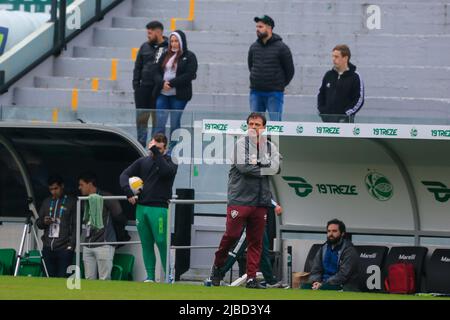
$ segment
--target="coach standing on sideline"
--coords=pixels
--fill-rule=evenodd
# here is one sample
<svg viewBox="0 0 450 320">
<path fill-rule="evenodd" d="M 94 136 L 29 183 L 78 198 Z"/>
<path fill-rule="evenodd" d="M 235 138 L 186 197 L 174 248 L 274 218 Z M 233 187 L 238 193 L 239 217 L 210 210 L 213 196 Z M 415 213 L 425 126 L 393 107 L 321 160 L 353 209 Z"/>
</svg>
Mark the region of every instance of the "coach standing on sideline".
<svg viewBox="0 0 450 320">
<path fill-rule="evenodd" d="M 256 281 L 256 273 L 259 267 L 261 257 L 263 237 L 268 209 L 272 206 L 269 176 L 279 174 L 281 158 L 276 145 L 270 141 L 264 133 L 266 124 L 266 119 L 264 115 L 257 113 L 252 113 L 247 117 L 248 134 L 237 140 L 233 153 L 228 185 L 228 199 L 226 229 L 215 256 L 210 278 L 213 286 L 219 286 L 222 279 L 221 269 L 225 264 L 229 251 L 239 238 L 245 224 L 247 235 L 247 288 L 254 288 L 261 289 L 266 288 Z"/>
<path fill-rule="evenodd" d="M 364 98 L 365 92 L 363 80 L 358 72 L 356 72 L 356 66 L 350 63 L 351 53 L 348 45 L 337 45 L 332 51 L 332 58 L 334 66 L 332 70 L 328 71 L 324 76 L 318 97 L 318 110 L 323 122 L 349 122 L 353 123 L 355 114 L 361 109 L 364 104 Z"/>
<path fill-rule="evenodd" d="M 252 112 L 269 112 L 270 121 L 281 121 L 284 102 L 284 91 L 292 79 L 295 71 L 291 52 L 288 46 L 284 44 L 281 37 L 272 31 L 275 25 L 274 21 L 271 17 L 264 15 L 265 16 L 253 18 L 256 24 L 257 41 L 252 44 L 249 50 L 248 57 L 248 66 L 250 73 L 250 108 Z"/>
</svg>

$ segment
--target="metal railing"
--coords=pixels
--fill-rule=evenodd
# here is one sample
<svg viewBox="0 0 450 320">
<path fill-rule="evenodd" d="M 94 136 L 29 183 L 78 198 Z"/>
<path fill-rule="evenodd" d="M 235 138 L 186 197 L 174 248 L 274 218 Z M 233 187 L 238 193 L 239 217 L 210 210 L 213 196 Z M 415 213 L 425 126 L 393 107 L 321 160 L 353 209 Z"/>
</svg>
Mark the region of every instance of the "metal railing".
<svg viewBox="0 0 450 320">
<path fill-rule="evenodd" d="M 6 75 L 0 64 L 0 95 L 8 91 L 9 88 L 29 72 L 52 55 L 58 55 L 65 49 L 66 44 L 94 23 L 103 19 L 104 15 L 122 2 L 124 0 L 118 0 L 112 1 L 110 5 L 102 9 L 102 0 L 95 0 L 95 12 L 80 28 L 68 35 L 66 35 L 67 18 L 67 0 L 52 0 L 51 3 L 50 18 L 49 22 L 54 23 L 54 28 L 53 43 L 48 51 L 31 61 L 24 61 L 22 70 L 16 74 L 12 75 Z"/>
<path fill-rule="evenodd" d="M 216 249 L 218 245 L 212 246 L 213 245 L 190 246 L 172 246 L 171 242 L 172 228 L 172 222 L 171 213 L 174 212 L 174 206 L 178 204 L 226 204 L 227 200 L 193 200 L 171 199 L 169 202 L 169 206 L 167 214 L 167 241 L 165 283 L 173 283 L 175 280 L 175 264 L 176 250 L 189 249 Z M 81 247 L 89 245 L 122 245 L 129 244 L 134 245 L 141 244 L 141 241 L 128 241 L 122 242 L 118 241 L 114 242 L 81 242 L 81 202 L 89 200 L 89 196 L 81 196 L 77 198 L 76 213 L 76 247 L 75 249 L 77 270 L 79 270 L 80 264 Z M 102 196 L 103 200 L 109 201 L 114 200 L 118 200 L 122 201 L 127 200 L 127 196 Z"/>
<path fill-rule="evenodd" d="M 200 249 L 217 248 L 217 246 L 171 246 L 171 214 L 176 204 L 225 204 L 228 202 L 225 200 L 192 200 L 172 199 L 169 203 L 169 208 L 167 218 L 167 247 L 166 266 L 166 270 L 169 270 L 165 274 L 165 279 L 166 283 L 171 283 L 175 282 L 175 270 L 176 250 L 181 249 Z M 173 275 L 173 279 L 169 279 L 171 275 Z"/>
</svg>

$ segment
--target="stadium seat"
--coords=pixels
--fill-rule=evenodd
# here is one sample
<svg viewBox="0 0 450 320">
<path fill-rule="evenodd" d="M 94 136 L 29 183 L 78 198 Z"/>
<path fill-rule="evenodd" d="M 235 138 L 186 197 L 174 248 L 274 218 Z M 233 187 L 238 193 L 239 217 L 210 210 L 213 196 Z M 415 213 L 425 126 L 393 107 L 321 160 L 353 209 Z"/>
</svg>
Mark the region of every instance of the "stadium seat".
<svg viewBox="0 0 450 320">
<path fill-rule="evenodd" d="M 304 272 L 309 272 L 311 271 L 313 262 L 316 255 L 319 250 L 323 244 L 313 244 L 310 249 L 307 256 L 304 267 Z"/>
<path fill-rule="evenodd" d="M 383 266 L 386 255 L 388 252 L 389 248 L 384 246 L 362 245 L 355 245 L 355 249 L 358 251 L 359 257 L 359 264 L 360 286 L 360 290 L 365 292 L 370 291 L 379 291 L 376 289 L 369 289 L 367 285 L 367 279 L 372 275 L 367 273 L 367 268 L 373 265 L 378 266 L 382 270 Z"/>
<path fill-rule="evenodd" d="M 0 249 L 0 265 L 2 265 L 2 271 L 0 271 L 0 275 L 13 275 L 14 271 L 14 267 L 16 258 L 16 251 L 13 249 Z"/>
<path fill-rule="evenodd" d="M 21 258 L 21 260 L 18 273 L 19 276 L 40 277 L 44 276 L 44 272 L 42 266 L 42 260 L 40 256 L 40 254 L 38 250 L 30 250 L 25 256 Z"/>
<path fill-rule="evenodd" d="M 111 280 L 126 280 L 124 279 L 123 278 L 123 268 L 121 266 L 117 265 L 113 265 L 113 267 L 111 273 Z"/>
<path fill-rule="evenodd" d="M 382 272 L 383 276 L 383 283 L 384 285 L 384 280 L 387 275 L 387 271 L 390 265 L 398 263 L 409 263 L 413 264 L 415 272 L 416 284 L 416 292 L 421 292 L 421 279 L 424 273 L 424 264 L 428 249 L 424 247 L 412 246 L 402 246 L 400 247 L 392 247 L 387 255 L 385 264 Z"/>
<path fill-rule="evenodd" d="M 116 279 L 114 280 L 119 280 L 132 281 L 133 279 L 133 275 L 132 277 L 135 259 L 134 255 L 121 253 L 115 253 L 113 261 L 113 265 L 116 266 L 121 267 L 122 271 L 122 273 L 120 277 L 120 279 Z"/>
<path fill-rule="evenodd" d="M 450 294 L 450 249 L 436 249 L 433 253 L 427 265 L 427 271 L 426 282 L 427 292 L 432 293 L 441 293 Z"/>
</svg>

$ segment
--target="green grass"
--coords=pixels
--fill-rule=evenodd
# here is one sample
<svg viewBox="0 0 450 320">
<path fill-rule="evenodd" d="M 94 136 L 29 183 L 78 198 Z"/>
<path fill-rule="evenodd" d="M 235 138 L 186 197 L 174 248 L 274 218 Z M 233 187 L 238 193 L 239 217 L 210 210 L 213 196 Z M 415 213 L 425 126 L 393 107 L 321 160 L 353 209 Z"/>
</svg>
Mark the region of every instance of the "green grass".
<svg viewBox="0 0 450 320">
<path fill-rule="evenodd" d="M 67 290 L 65 279 L 53 279 L 20 277 L 16 278 L 10 277 L 0 277 L 0 300 L 25 300 L 32 299 L 47 300 L 51 299 L 60 300 L 94 300 L 98 299 L 113 300 L 139 300 L 143 299 L 169 300 L 173 299 L 182 300 L 231 300 L 235 299 L 252 300 L 419 300 L 442 299 L 425 296 L 417 296 L 395 295 L 360 293 L 302 290 L 296 289 L 269 289 L 263 290 L 247 289 L 243 287 L 207 287 L 195 285 L 176 284 L 172 285 L 155 283 L 148 283 L 113 281 L 81 281 L 81 290 Z"/>
</svg>

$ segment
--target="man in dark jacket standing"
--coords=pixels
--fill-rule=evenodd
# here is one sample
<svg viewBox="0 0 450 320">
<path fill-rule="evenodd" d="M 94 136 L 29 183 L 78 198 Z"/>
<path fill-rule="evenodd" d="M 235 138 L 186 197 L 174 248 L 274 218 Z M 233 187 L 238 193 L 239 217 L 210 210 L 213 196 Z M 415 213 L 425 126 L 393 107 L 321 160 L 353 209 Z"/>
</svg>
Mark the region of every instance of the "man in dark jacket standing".
<svg viewBox="0 0 450 320">
<path fill-rule="evenodd" d="M 261 17 L 255 17 L 256 27 L 258 40 L 250 46 L 248 57 L 248 66 L 250 73 L 250 108 L 252 112 L 269 112 L 269 116 L 272 121 L 281 121 L 284 101 L 284 92 L 285 88 L 290 82 L 294 75 L 294 67 L 292 55 L 288 46 L 282 42 L 282 38 L 278 35 L 271 32 L 275 25 L 274 20 L 270 17 L 265 15 Z"/>
<path fill-rule="evenodd" d="M 266 119 L 264 115 L 257 113 L 251 113 L 247 119 L 248 131 L 247 135 L 237 140 L 233 153 L 228 184 L 228 198 L 226 228 L 218 249 L 215 254 L 215 258 L 210 278 L 213 286 L 219 286 L 223 276 L 219 270 L 224 266 L 231 247 L 238 241 L 245 224 L 247 237 L 247 288 L 266 288 L 256 281 L 256 273 L 259 267 L 261 257 L 263 237 L 268 209 L 272 204 L 272 196 L 269 183 L 269 177 L 280 172 L 281 157 L 275 144 L 270 141 L 264 133 L 266 124 Z"/>
<path fill-rule="evenodd" d="M 161 59 L 167 50 L 168 44 L 167 39 L 163 35 L 163 25 L 157 21 L 152 21 L 146 25 L 147 30 L 148 40 L 141 46 L 136 59 L 133 74 L 133 80 L 132 84 L 135 95 L 136 114 L 137 134 L 138 140 L 145 148 L 147 144 L 148 121 L 151 114 L 152 118 L 152 126 L 155 127 L 156 119 L 154 112 L 147 111 L 150 109 L 155 109 L 156 105 L 156 100 L 159 93 L 158 87 L 155 82 L 155 77 L 157 78 L 159 74 L 159 67 Z"/>
<path fill-rule="evenodd" d="M 154 245 L 156 242 L 164 271 L 166 267 L 167 239 L 167 219 L 168 203 L 172 196 L 172 189 L 177 171 L 177 166 L 167 154 L 167 147 L 168 141 L 166 136 L 161 133 L 157 133 L 153 138 L 149 144 L 150 156 L 143 157 L 137 160 L 122 172 L 120 176 L 120 184 L 128 198 L 129 202 L 134 205 L 137 203 L 136 214 L 136 225 L 141 240 L 143 257 L 147 276 L 146 282 L 154 282 L 155 278 L 155 270 L 156 258 L 154 250 Z M 143 181 L 143 188 L 138 197 L 137 202 L 134 194 L 129 185 L 129 178 L 135 176 L 140 177 Z"/>
<path fill-rule="evenodd" d="M 351 241 L 344 239 L 346 228 L 344 223 L 336 218 L 327 223 L 327 241 L 319 250 L 314 259 L 309 280 L 312 290 L 324 289 L 339 290 L 343 289 L 347 291 L 359 291 L 359 256 Z"/>
<path fill-rule="evenodd" d="M 51 196 L 45 199 L 40 207 L 39 218 L 36 223 L 39 229 L 45 230 L 42 237 L 43 245 L 43 255 L 50 278 L 51 277 L 66 277 L 67 269 L 72 263 L 76 239 L 76 202 L 75 198 L 67 195 L 64 190 L 64 183 L 62 178 L 58 175 L 53 175 L 48 178 L 48 186 Z"/>
<path fill-rule="evenodd" d="M 351 53 L 348 45 L 337 45 L 332 52 L 332 57 L 334 66 L 332 70 L 328 71 L 324 76 L 318 96 L 318 109 L 321 117 L 324 122 L 353 122 L 355 114 L 361 109 L 364 104 L 364 84 L 360 75 L 356 70 L 356 66 L 350 63 Z"/>
</svg>

